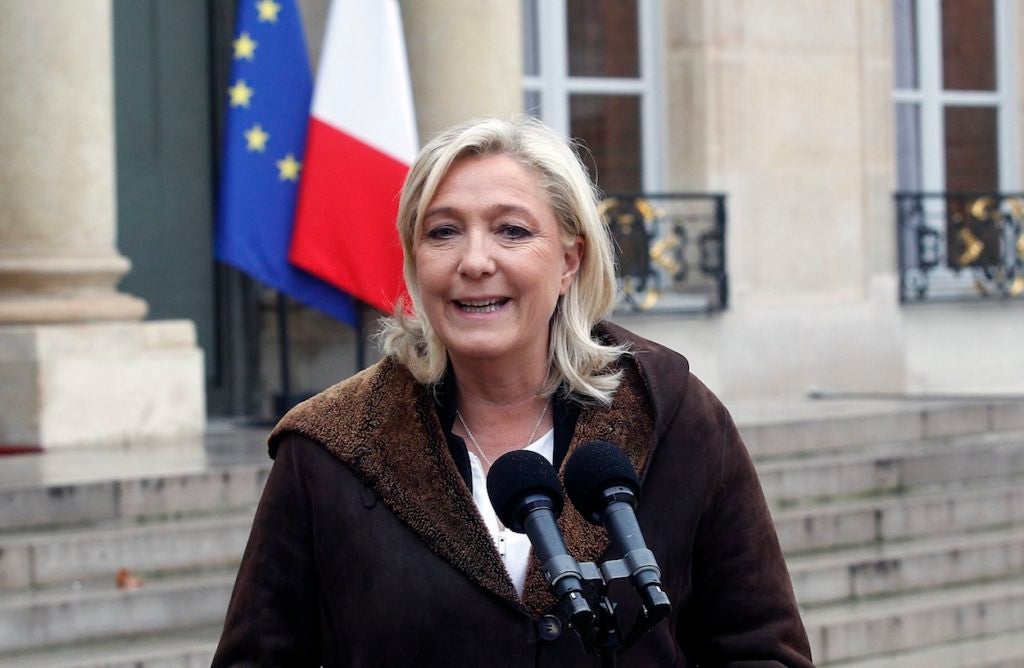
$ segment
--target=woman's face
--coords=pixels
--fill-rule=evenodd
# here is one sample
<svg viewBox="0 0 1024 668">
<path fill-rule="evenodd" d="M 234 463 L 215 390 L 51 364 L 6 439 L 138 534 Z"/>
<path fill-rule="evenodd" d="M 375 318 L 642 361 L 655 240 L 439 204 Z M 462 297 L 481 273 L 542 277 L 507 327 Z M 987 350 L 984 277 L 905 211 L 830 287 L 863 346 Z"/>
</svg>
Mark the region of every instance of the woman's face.
<svg viewBox="0 0 1024 668">
<path fill-rule="evenodd" d="M 427 207 L 414 248 L 416 274 L 426 318 L 439 336 L 454 363 L 476 360 L 507 360 L 523 365 L 547 364 L 549 325 L 558 297 L 567 291 L 579 267 L 583 245 L 580 237 L 566 245 L 555 214 L 541 188 L 538 176 L 513 158 L 502 154 L 459 159 L 448 171 Z"/>
</svg>

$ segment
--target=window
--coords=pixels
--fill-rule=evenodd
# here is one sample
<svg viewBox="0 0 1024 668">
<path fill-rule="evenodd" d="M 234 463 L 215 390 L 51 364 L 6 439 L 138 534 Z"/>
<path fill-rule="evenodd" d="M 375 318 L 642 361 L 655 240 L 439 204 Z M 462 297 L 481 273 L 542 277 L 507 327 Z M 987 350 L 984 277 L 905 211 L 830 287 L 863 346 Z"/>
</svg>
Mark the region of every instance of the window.
<svg viewBox="0 0 1024 668">
<path fill-rule="evenodd" d="M 1016 53 L 1013 0 L 893 0 L 895 116 L 897 180 L 901 283 L 903 301 L 997 295 L 1012 296 L 1024 292 L 1024 280 L 1017 254 L 1022 205 L 1018 199 L 992 195 L 1018 192 L 1021 188 L 1017 134 Z"/>
<path fill-rule="evenodd" d="M 898 190 L 940 192 L 1012 191 L 1020 189 L 1016 134 L 1015 48 L 1011 18 L 1013 9 L 1009 0 L 894 0 L 894 90 L 897 162 L 897 184 Z"/>
<path fill-rule="evenodd" d="M 554 128 L 585 143 L 592 155 L 588 167 L 604 191 L 654 191 L 660 187 L 661 167 L 655 76 L 657 57 L 655 49 L 656 2 L 652 0 L 523 0 L 524 109 Z"/>
</svg>

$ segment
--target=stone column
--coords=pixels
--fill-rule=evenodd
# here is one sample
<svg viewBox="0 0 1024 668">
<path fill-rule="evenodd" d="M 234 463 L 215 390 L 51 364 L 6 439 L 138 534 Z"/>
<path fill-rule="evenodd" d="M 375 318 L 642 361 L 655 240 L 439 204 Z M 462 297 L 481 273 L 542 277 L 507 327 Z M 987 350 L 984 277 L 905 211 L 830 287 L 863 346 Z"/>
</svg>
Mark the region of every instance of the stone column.
<svg viewBox="0 0 1024 668">
<path fill-rule="evenodd" d="M 143 300 L 115 291 L 116 284 L 130 268 L 130 262 L 116 251 L 116 213 L 111 0 L 64 0 L 56 4 L 26 0 L 5 1 L 0 26 L 0 220 L 0 446 L 59 446 L 193 433 L 202 430 L 204 407 L 201 359 L 192 322 L 141 322 L 148 308 Z"/>
<path fill-rule="evenodd" d="M 404 0 L 401 4 L 420 141 L 424 143 L 440 130 L 458 122 L 482 116 L 509 117 L 522 111 L 522 32 L 519 2 L 504 0 Z"/>
<path fill-rule="evenodd" d="M 637 331 L 685 352 L 699 375 L 710 376 L 714 390 L 730 398 L 801 397 L 813 389 L 853 391 L 898 391 L 904 387 L 903 336 L 892 267 L 894 235 L 890 192 L 893 161 L 891 134 L 891 3 L 881 0 L 833 3 L 745 3 L 713 0 L 660 0 L 668 142 L 668 188 L 721 191 L 728 194 L 727 252 L 730 289 L 730 308 L 712 320 L 673 323 L 671 329 L 652 322 L 636 326 Z"/>
</svg>

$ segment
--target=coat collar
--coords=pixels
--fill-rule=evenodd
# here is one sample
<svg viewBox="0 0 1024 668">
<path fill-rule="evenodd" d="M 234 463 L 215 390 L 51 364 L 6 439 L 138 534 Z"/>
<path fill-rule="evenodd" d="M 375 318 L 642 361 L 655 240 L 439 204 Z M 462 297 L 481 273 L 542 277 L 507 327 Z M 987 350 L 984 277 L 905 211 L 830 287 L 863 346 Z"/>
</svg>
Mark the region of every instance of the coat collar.
<svg viewBox="0 0 1024 668">
<path fill-rule="evenodd" d="M 550 593 L 535 558 L 531 555 L 522 601 L 518 597 L 468 489 L 450 455 L 430 389 L 416 382 L 403 366 L 390 360 L 385 360 L 290 410 L 274 430 L 270 439 L 271 457 L 285 433 L 298 433 L 318 442 L 357 473 L 389 509 L 415 532 L 431 550 L 483 588 L 512 605 L 535 616 L 548 611 L 557 603 Z M 631 356 L 623 356 L 620 366 L 624 376 L 611 407 L 583 406 L 565 460 L 579 447 L 595 438 L 619 444 L 642 477 L 649 461 L 654 414 L 640 371 Z M 596 561 L 609 545 L 605 530 L 586 522 L 567 499 L 559 522 L 568 550 L 579 561 Z"/>
</svg>

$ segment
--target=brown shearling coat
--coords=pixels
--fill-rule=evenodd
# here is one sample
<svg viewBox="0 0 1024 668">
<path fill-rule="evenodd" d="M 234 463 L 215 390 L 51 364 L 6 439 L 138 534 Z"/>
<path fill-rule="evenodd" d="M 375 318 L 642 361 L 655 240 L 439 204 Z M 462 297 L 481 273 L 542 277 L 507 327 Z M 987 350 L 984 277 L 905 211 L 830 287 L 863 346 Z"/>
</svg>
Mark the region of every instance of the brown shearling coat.
<svg viewBox="0 0 1024 668">
<path fill-rule="evenodd" d="M 273 466 L 242 563 L 213 666 L 599 666 L 568 627 L 554 641 L 541 640 L 535 621 L 544 613 L 562 616 L 532 557 L 523 598 L 519 600 L 447 446 L 432 394 L 398 364 L 385 360 L 297 407 L 282 420 L 270 438 Z M 601 325 L 607 336 L 630 345 L 634 355 L 623 359 L 624 380 L 610 408 L 583 407 L 568 452 L 597 437 L 617 444 L 629 455 L 643 482 L 637 514 L 648 546 L 656 555 L 673 608 L 672 615 L 619 657 L 619 666 L 731 666 L 736 667 L 811 666 L 808 643 L 767 507 L 749 457 L 727 410 L 690 372 L 684 357 L 611 325 Z M 559 522 L 570 552 L 580 561 L 601 561 L 610 544 L 604 531 L 585 522 L 567 500 Z M 610 595 L 620 603 L 619 618 L 628 629 L 639 606 L 628 583 L 616 582 Z"/>
</svg>

